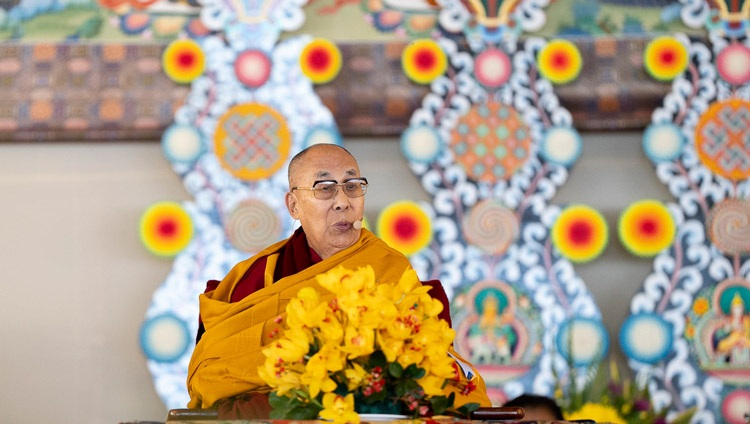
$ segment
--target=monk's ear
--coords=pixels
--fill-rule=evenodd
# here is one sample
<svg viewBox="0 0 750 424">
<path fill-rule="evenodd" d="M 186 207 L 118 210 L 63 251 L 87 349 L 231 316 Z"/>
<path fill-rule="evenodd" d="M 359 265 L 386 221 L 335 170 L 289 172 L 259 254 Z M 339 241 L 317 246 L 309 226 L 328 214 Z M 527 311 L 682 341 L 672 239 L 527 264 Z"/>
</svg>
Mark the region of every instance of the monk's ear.
<svg viewBox="0 0 750 424">
<path fill-rule="evenodd" d="M 298 219 L 297 200 L 295 195 L 291 192 L 286 192 L 285 202 L 288 210 L 292 218 L 296 220 Z"/>
</svg>

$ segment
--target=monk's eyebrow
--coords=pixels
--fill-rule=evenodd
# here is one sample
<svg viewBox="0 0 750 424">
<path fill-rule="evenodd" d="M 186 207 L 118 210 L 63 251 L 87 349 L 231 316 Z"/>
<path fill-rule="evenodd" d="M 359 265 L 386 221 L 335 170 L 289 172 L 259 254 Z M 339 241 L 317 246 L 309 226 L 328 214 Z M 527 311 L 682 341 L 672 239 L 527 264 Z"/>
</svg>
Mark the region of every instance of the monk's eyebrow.
<svg viewBox="0 0 750 424">
<path fill-rule="evenodd" d="M 332 174 L 328 171 L 319 171 L 316 175 L 316 179 L 322 179 L 331 178 Z M 346 175 L 349 176 L 357 176 L 356 170 L 354 169 L 350 169 L 346 171 Z"/>
</svg>

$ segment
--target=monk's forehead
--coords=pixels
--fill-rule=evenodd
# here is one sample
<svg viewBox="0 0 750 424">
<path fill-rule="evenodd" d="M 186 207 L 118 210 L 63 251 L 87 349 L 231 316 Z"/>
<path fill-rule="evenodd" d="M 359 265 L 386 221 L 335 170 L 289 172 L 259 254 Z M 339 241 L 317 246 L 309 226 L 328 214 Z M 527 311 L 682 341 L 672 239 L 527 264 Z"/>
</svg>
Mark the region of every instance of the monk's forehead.
<svg viewBox="0 0 750 424">
<path fill-rule="evenodd" d="M 314 180 L 327 179 L 339 179 L 341 175 L 354 177 L 359 176 L 359 170 L 357 162 L 349 153 L 342 149 L 332 146 L 328 146 L 311 150 L 301 161 L 298 173 L 295 177 L 308 179 L 313 178 Z"/>
</svg>

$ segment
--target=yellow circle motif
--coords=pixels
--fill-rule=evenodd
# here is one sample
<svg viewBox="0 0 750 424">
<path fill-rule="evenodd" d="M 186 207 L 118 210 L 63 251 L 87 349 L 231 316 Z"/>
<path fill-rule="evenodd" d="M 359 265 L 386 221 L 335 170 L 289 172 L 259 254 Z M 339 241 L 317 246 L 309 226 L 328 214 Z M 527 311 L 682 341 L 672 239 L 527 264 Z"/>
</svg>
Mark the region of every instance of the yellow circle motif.
<svg viewBox="0 0 750 424">
<path fill-rule="evenodd" d="M 539 53 L 537 62 L 540 74 L 555 84 L 562 84 L 570 82 L 577 78 L 582 68 L 582 57 L 576 45 L 569 41 L 565 40 L 553 40 L 546 45 Z"/>
<path fill-rule="evenodd" d="M 680 41 L 673 37 L 663 36 L 655 39 L 648 44 L 644 53 L 644 65 L 648 73 L 654 78 L 661 81 L 668 81 L 673 79 L 685 71 L 688 65 L 688 52 L 686 48 Z"/>
<path fill-rule="evenodd" d="M 426 247 L 430 243 L 432 236 L 432 230 L 430 220 L 427 215 L 417 203 L 410 201 L 400 201 L 387 206 L 381 213 L 377 222 L 377 233 L 387 244 L 409 257 Z"/>
<path fill-rule="evenodd" d="M 185 39 L 181 39 L 174 41 L 167 46 L 162 56 L 162 62 L 164 71 L 167 76 L 178 83 L 189 83 L 198 77 L 203 73 L 205 66 L 205 57 L 203 51 L 196 41 Z"/>
<path fill-rule="evenodd" d="M 608 239 L 608 228 L 605 220 L 601 214 L 593 208 L 583 205 L 572 205 L 562 211 L 553 225 L 551 235 L 553 244 L 563 256 L 574 262 L 587 262 L 599 256 L 607 245 Z"/>
<path fill-rule="evenodd" d="M 340 72 L 342 65 L 342 56 L 337 46 L 332 42 L 326 39 L 318 38 L 310 42 L 303 50 L 300 56 L 300 66 L 303 73 L 315 84 L 321 84 L 329 82 L 335 78 Z"/>
<path fill-rule="evenodd" d="M 159 256 L 172 257 L 185 248 L 193 238 L 193 225 L 190 215 L 181 205 L 175 202 L 166 201 L 154 204 L 145 211 L 140 220 L 140 238 L 146 248 L 151 252 Z"/>
<path fill-rule="evenodd" d="M 422 84 L 428 84 L 444 73 L 447 68 L 447 59 L 445 54 L 439 44 L 433 40 L 429 39 L 419 39 L 408 44 L 402 54 L 402 66 L 404 71 L 408 78 L 417 83 Z"/>
<path fill-rule="evenodd" d="M 655 200 L 642 200 L 631 205 L 623 212 L 619 220 L 618 231 L 620 239 L 625 248 L 633 254 L 639 256 L 654 256 L 670 245 L 674 239 L 676 228 L 672 215 L 664 204 Z"/>
</svg>

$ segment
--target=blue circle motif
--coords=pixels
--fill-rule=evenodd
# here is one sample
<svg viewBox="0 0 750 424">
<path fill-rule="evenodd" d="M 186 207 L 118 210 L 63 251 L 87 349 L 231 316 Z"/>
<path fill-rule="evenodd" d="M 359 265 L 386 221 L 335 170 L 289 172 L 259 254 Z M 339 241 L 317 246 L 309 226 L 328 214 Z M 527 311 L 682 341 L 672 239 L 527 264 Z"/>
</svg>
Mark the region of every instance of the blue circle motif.
<svg viewBox="0 0 750 424">
<path fill-rule="evenodd" d="M 161 145 L 163 153 L 168 160 L 173 163 L 188 164 L 195 162 L 205 151 L 203 137 L 198 129 L 190 125 L 174 124 L 167 128 L 162 136 Z"/>
<path fill-rule="evenodd" d="M 439 134 L 433 127 L 425 125 L 416 125 L 408 128 L 401 136 L 400 144 L 403 155 L 410 161 L 427 164 L 433 162 L 438 156 L 443 148 L 443 142 Z M 457 151 L 462 150 L 459 146 L 456 146 Z M 461 145 L 465 149 L 466 145 Z"/>
<path fill-rule="evenodd" d="M 664 320 L 661 316 L 651 313 L 642 313 L 627 317 L 620 330 L 620 344 L 623 351 L 628 357 L 647 364 L 654 364 L 666 358 L 672 349 L 673 340 L 672 331 L 672 325 Z M 643 343 L 646 339 L 648 346 Z"/>
<path fill-rule="evenodd" d="M 333 144 L 343 146 L 343 141 L 338 129 L 334 126 L 319 125 L 310 129 L 307 134 L 304 141 L 304 146 L 305 148 L 315 144 Z"/>
<path fill-rule="evenodd" d="M 581 154 L 582 150 L 582 140 L 579 133 L 574 129 L 570 127 L 552 127 L 544 135 L 541 147 L 540 154 L 546 161 L 558 164 L 565 167 L 569 167 L 577 161 Z"/>
<path fill-rule="evenodd" d="M 642 141 L 644 151 L 650 160 L 655 164 L 663 162 L 667 162 L 676 159 L 682 153 L 685 143 L 685 139 L 679 127 L 672 123 L 661 123 L 659 124 L 650 124 L 644 133 Z"/>
<path fill-rule="evenodd" d="M 154 361 L 167 363 L 174 362 L 184 355 L 188 350 L 192 341 L 187 324 L 183 320 L 171 313 L 165 313 L 146 320 L 141 327 L 140 336 L 140 342 L 142 350 L 147 358 Z M 164 340 L 167 336 L 170 340 Z"/>
<path fill-rule="evenodd" d="M 556 338 L 556 342 L 558 350 L 568 362 L 577 367 L 589 366 L 599 361 L 606 356 L 609 348 L 609 336 L 601 321 L 591 318 L 577 317 L 564 322 L 561 326 Z M 593 336 L 593 340 L 591 337 L 586 337 L 588 343 L 588 351 L 582 351 L 586 346 L 581 345 L 571 346 L 575 341 L 570 341 L 571 331 L 588 331 L 587 336 Z"/>
</svg>

